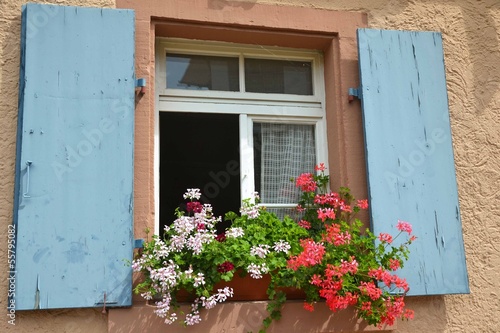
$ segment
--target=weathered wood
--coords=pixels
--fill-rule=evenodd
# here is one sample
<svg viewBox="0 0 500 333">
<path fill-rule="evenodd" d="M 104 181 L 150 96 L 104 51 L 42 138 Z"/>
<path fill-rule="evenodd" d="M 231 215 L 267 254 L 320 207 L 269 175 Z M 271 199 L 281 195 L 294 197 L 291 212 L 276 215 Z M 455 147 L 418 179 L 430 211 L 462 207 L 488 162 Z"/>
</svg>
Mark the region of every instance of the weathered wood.
<svg viewBox="0 0 500 333">
<path fill-rule="evenodd" d="M 366 153 L 372 226 L 375 233 L 394 232 L 398 219 L 410 222 L 418 239 L 411 246 L 410 259 L 401 273 L 410 283 L 410 295 L 448 294 L 469 292 L 461 225 L 448 107 L 442 43 L 441 34 L 433 32 L 388 31 L 367 29 L 358 29 L 358 35 L 364 129 L 365 129 Z"/>
<path fill-rule="evenodd" d="M 134 67 L 134 11 L 96 8 L 69 7 L 34 4 L 23 5 L 22 22 L 19 125 L 18 130 L 14 224 L 17 230 L 16 249 L 16 286 L 15 305 L 18 310 L 101 306 L 106 297 L 106 307 L 131 305 L 132 269 L 124 263 L 125 259 L 132 260 L 133 247 L 133 187 Z M 31 162 L 28 181 L 27 160 Z"/>
</svg>

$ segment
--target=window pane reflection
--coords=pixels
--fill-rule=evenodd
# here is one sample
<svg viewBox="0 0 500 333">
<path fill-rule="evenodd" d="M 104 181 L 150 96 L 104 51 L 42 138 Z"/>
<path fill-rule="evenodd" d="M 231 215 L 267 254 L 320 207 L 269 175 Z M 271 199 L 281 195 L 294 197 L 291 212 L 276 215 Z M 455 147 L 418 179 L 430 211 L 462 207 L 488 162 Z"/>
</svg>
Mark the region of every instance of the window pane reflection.
<svg viewBox="0 0 500 333">
<path fill-rule="evenodd" d="M 172 89 L 203 90 L 232 91 L 239 91 L 239 81 L 238 58 L 213 56 L 189 55 L 167 53 L 166 61 L 167 63 L 167 88 Z"/>
<path fill-rule="evenodd" d="M 272 60 L 264 59 L 253 59 L 245 58 L 245 84 L 247 92 L 270 93 L 292 94 L 301 95 L 312 95 L 312 70 L 311 62 L 305 61 Z"/>
</svg>

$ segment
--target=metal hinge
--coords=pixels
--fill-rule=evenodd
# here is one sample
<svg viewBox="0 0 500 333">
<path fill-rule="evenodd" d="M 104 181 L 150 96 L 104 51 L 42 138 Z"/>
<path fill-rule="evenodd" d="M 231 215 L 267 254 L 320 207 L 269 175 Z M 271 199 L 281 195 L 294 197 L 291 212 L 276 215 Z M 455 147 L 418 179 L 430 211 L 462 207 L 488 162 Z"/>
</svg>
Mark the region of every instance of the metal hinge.
<svg viewBox="0 0 500 333">
<path fill-rule="evenodd" d="M 353 101 L 355 96 L 357 98 L 360 100 L 362 99 L 362 91 L 361 87 L 357 87 L 359 88 L 349 88 L 348 91 L 348 96 L 349 102 Z"/>
<path fill-rule="evenodd" d="M 137 249 L 142 249 L 144 246 L 144 239 L 135 239 L 134 242 L 134 248 Z"/>
<path fill-rule="evenodd" d="M 146 85 L 146 79 L 144 78 L 138 78 L 140 79 L 136 79 L 136 87 L 145 87 Z"/>
<path fill-rule="evenodd" d="M 136 83 L 135 86 L 138 91 L 139 94 L 145 94 L 146 84 L 146 79 L 144 78 L 138 78 L 140 79 L 136 79 Z"/>
</svg>

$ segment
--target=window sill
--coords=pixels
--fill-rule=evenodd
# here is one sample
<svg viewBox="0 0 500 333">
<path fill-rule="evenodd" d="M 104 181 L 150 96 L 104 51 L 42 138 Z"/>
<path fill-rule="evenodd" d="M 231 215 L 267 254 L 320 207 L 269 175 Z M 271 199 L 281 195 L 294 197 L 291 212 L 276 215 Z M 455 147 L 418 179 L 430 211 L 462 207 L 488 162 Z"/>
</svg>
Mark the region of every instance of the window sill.
<svg viewBox="0 0 500 333">
<path fill-rule="evenodd" d="M 228 302 L 217 305 L 214 309 L 201 312 L 202 322 L 189 328 L 184 328 L 178 323 L 171 325 L 166 325 L 161 318 L 157 317 L 153 312 L 154 307 L 138 301 L 132 308 L 109 309 L 108 320 L 108 333 L 139 332 L 157 332 L 167 330 L 171 333 L 198 333 L 241 332 L 258 331 L 263 320 L 267 315 L 266 306 L 268 302 L 264 301 L 254 302 Z M 267 333 L 280 332 L 326 333 L 347 332 L 384 332 L 397 330 L 397 323 L 392 327 L 380 329 L 376 327 L 368 325 L 364 322 L 356 318 L 354 311 L 349 309 L 335 313 L 331 312 L 325 305 L 319 304 L 313 313 L 308 312 L 303 309 L 301 301 L 288 301 L 281 312 L 283 316 L 281 320 L 273 323 Z M 185 304 L 185 311 L 189 311 L 189 304 Z"/>
</svg>

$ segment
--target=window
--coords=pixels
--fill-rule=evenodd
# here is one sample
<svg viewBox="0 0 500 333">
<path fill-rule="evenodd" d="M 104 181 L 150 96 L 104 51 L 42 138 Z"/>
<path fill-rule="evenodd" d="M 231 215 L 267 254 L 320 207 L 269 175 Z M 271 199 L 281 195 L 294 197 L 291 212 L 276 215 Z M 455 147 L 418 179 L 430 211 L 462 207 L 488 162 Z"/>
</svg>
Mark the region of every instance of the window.
<svg viewBox="0 0 500 333">
<path fill-rule="evenodd" d="M 244 62 L 245 74 L 245 86 L 247 92 L 276 93 L 306 95 L 312 95 L 312 81 L 311 62 L 307 61 L 275 60 L 246 58 Z"/>
<path fill-rule="evenodd" d="M 267 204 L 268 208 L 279 207 L 296 202 L 301 193 L 290 180 L 290 176 L 296 176 L 305 171 L 313 171 L 316 159 L 315 129 L 314 124 L 298 124 L 263 122 L 255 122 L 253 126 L 255 190 L 261 194 L 261 200 Z M 286 213 L 290 214 L 293 212 L 278 208 L 279 215 Z"/>
<path fill-rule="evenodd" d="M 220 132 L 235 138 L 237 152 L 222 169 L 213 168 L 210 182 L 221 187 L 227 181 L 223 174 L 235 175 L 239 191 L 238 201 L 260 187 L 267 126 L 273 127 L 270 132 L 299 130 L 305 133 L 313 133 L 316 161 L 326 161 L 325 106 L 329 117 L 331 161 L 341 182 L 351 183 L 364 178 L 361 158 L 363 146 L 353 139 L 362 137 L 358 103 L 346 104 L 347 88 L 357 84 L 357 58 L 354 51 L 355 27 L 366 25 L 365 14 L 311 9 L 293 6 L 256 5 L 244 15 L 220 15 L 197 1 L 191 11 L 182 11 L 180 2 L 152 1 L 156 4 L 137 11 L 138 17 L 130 10 L 85 8 L 35 4 L 23 5 L 21 37 L 21 61 L 14 211 L 14 226 L 16 230 L 16 310 L 131 305 L 132 272 L 122 261 L 132 255 L 133 237 L 144 237 L 144 226 L 151 226 L 152 191 L 151 143 L 155 140 L 155 190 L 159 196 L 160 159 L 170 160 L 168 145 L 191 138 L 183 132 L 167 142 L 160 158 L 160 141 L 168 130 L 161 131 L 164 123 L 179 124 L 204 115 L 205 128 L 220 127 L 213 139 L 225 138 Z M 419 239 L 410 256 L 417 261 L 405 267 L 414 295 L 468 292 L 468 288 L 447 106 L 441 37 L 438 33 L 366 31 L 359 35 L 361 77 L 365 120 L 368 155 L 378 168 L 368 171 L 372 187 L 379 185 L 372 204 L 373 228 L 383 230 L 398 217 L 417 222 L 414 226 Z M 173 55 L 237 58 L 237 89 L 228 78 L 226 91 L 216 78 L 217 89 L 167 89 L 166 60 L 167 50 Z M 315 52 L 231 44 L 193 43 L 178 41 L 157 41 L 157 79 L 149 84 L 157 93 L 157 113 L 150 109 L 153 97 L 147 94 L 134 105 L 134 78 L 149 74 L 145 66 L 153 51 L 140 45 L 134 46 L 134 25 L 138 27 L 136 40 L 148 42 L 153 33 L 200 39 L 219 36 L 222 27 L 233 35 L 230 40 L 249 41 L 257 35 L 264 44 L 323 49 L 328 107 L 324 102 L 322 56 Z M 290 91 L 290 69 L 278 64 L 276 72 L 283 76 L 270 87 L 282 86 L 281 90 L 254 91 L 245 78 L 245 62 L 249 59 L 284 61 L 297 70 L 293 75 L 310 78 L 310 82 Z M 30 21 L 49 16 L 47 24 L 30 31 Z M 414 217 L 386 216 L 386 212 L 396 212 L 395 206 L 404 213 L 413 210 Z M 258 14 L 276 10 L 284 20 L 269 22 L 268 16 Z M 233 69 L 220 69 L 221 63 L 213 73 L 234 73 Z M 225 139 L 222 152 L 235 151 Z M 283 209 L 289 197 L 284 197 L 275 209 Z M 416 129 L 417 136 L 408 139 L 408 131 Z M 150 127 L 156 115 L 155 137 Z M 134 49 L 139 67 L 134 70 Z M 167 117 L 182 116 L 180 123 Z M 162 17 L 161 22 L 151 22 L 152 17 Z M 309 14 L 315 20 L 299 20 Z M 446 192 L 434 191 L 434 184 Z M 308 86 L 309 92 L 299 93 Z"/>
<path fill-rule="evenodd" d="M 158 106 L 156 152 L 158 191 L 158 232 L 174 219 L 174 209 L 183 204 L 182 195 L 187 188 L 200 188 L 203 194 L 201 202 L 213 204 L 215 215 L 222 215 L 229 210 L 238 211 L 242 200 L 251 196 L 254 191 L 259 192 L 263 204 L 281 216 L 292 213 L 300 195 L 290 179 L 303 172 L 313 172 L 316 161 L 326 161 L 326 137 L 322 59 L 320 52 L 278 48 L 261 48 L 238 44 L 203 42 L 175 39 L 157 39 Z M 228 227 L 222 223 L 221 229 Z"/>
<path fill-rule="evenodd" d="M 208 56 L 169 53 L 168 53 L 167 52 L 166 59 L 168 71 L 167 80 L 167 87 L 171 89 L 213 90 L 222 91 L 239 91 L 238 68 L 238 58 L 234 57 Z"/>
</svg>

